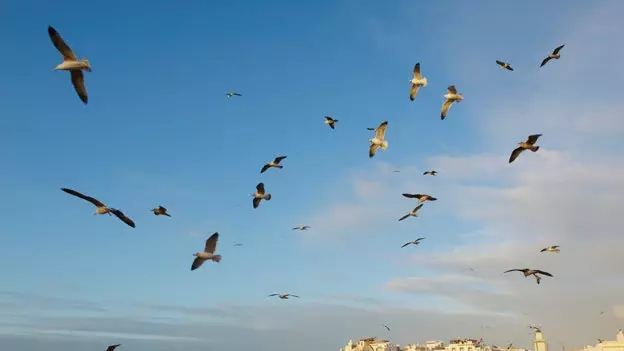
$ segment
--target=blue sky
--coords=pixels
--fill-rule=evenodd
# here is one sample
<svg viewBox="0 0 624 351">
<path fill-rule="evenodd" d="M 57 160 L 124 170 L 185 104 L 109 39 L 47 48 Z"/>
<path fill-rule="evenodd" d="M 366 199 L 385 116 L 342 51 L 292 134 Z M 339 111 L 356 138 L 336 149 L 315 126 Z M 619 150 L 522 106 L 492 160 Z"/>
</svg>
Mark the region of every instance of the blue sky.
<svg viewBox="0 0 624 351">
<path fill-rule="evenodd" d="M 619 163 L 624 125 L 617 117 L 620 105 L 607 95 L 620 84 L 622 50 L 616 49 L 599 67 L 594 64 L 622 27 L 612 21 L 624 8 L 609 1 L 583 2 L 474 2 L 276 1 L 187 2 L 182 6 L 164 1 L 57 2 L 8 0 L 0 34 L 6 53 L 0 60 L 5 68 L 0 89 L 3 123 L 0 133 L 2 204 L 0 267 L 4 267 L 0 301 L 0 336 L 20 350 L 34 350 L 43 330 L 58 348 L 134 341 L 139 351 L 154 347 L 156 340 L 127 336 L 149 334 L 145 325 L 129 325 L 138 318 L 154 320 L 164 308 L 146 308 L 142 305 L 198 309 L 243 307 L 264 329 L 239 322 L 210 338 L 216 345 L 248 339 L 251 328 L 266 345 L 283 343 L 265 326 L 275 324 L 266 314 L 299 324 L 309 310 L 333 312 L 319 317 L 336 333 L 308 347 L 339 347 L 348 340 L 381 332 L 379 324 L 403 321 L 406 313 L 395 308 L 426 309 L 442 315 L 456 310 L 477 315 L 468 322 L 438 316 L 442 324 L 471 325 L 460 332 L 469 333 L 493 312 L 479 303 L 436 291 L 453 281 L 458 291 L 473 286 L 506 296 L 512 283 L 533 288 L 532 282 L 498 276 L 506 267 L 493 267 L 494 274 L 469 278 L 461 269 L 481 263 L 469 259 L 444 266 L 444 255 L 467 256 L 490 249 L 469 244 L 492 242 L 493 231 L 510 232 L 495 215 L 509 203 L 476 212 L 468 194 L 525 191 L 535 175 L 510 171 L 505 158 L 516 143 L 530 134 L 543 132 L 541 153 L 522 155 L 519 161 L 549 174 L 586 174 Z M 47 35 L 46 26 L 53 25 L 80 58 L 88 58 L 94 71 L 84 74 L 90 102 L 85 107 L 76 96 L 67 72 L 52 71 L 61 59 Z M 92 205 L 61 192 L 61 186 L 79 190 L 123 211 L 138 223 L 135 230 L 108 216 L 94 217 Z M 216 230 L 221 234 L 218 250 L 224 259 L 190 272 L 191 254 L 201 249 L 206 238 Z M 422 209 L 421 218 L 396 221 L 415 204 L 399 195 L 403 192 L 425 192 L 440 198 Z M 387 119 L 389 148 L 368 159 L 368 130 Z M 452 108 L 446 121 L 440 121 L 439 112 L 447 86 L 453 83 L 466 99 Z M 411 68 L 418 61 L 429 82 L 411 103 L 408 98 Z M 446 337 L 446 330 L 418 336 L 397 326 L 396 342 L 414 342 Z M 250 195 L 261 180 L 274 198 L 253 210 Z M 373 306 L 375 318 L 359 318 L 357 326 L 341 330 L 335 310 L 353 320 Z M 78 336 L 76 320 L 90 316 L 104 324 Z M 489 335 L 497 344 L 513 340 L 530 345 L 525 333 L 516 330 L 505 336 Z M 264 162 L 285 154 L 284 169 L 258 173 Z M 538 70 L 540 61 L 555 47 L 565 43 L 561 58 Z M 264 298 L 272 292 L 291 292 L 302 296 L 300 301 L 275 301 Z M 617 179 L 582 179 L 577 181 L 613 190 Z M 287 333 L 294 343 L 315 338 L 299 328 Z M 148 211 L 159 204 L 168 208 L 173 218 L 156 217 Z M 401 280 L 426 282 L 415 296 Z M 400 248 L 401 244 L 421 236 L 427 237 L 420 247 Z M 498 59 L 511 62 L 515 72 L 504 71 L 493 62 Z M 339 120 L 334 131 L 322 123 L 326 114 Z M 420 176 L 430 166 L 441 171 L 437 178 Z M 194 323 L 187 309 L 175 323 Z M 312 225 L 308 233 L 290 231 L 295 225 Z M 543 258 L 530 256 L 525 264 L 544 263 Z M 225 92 L 238 91 L 243 97 L 226 99 Z M 554 111 L 575 115 L 564 121 Z M 574 177 L 553 176 L 553 184 Z M 158 335 L 178 334 L 165 327 Z M 619 174 L 621 167 L 598 173 Z"/>
</svg>

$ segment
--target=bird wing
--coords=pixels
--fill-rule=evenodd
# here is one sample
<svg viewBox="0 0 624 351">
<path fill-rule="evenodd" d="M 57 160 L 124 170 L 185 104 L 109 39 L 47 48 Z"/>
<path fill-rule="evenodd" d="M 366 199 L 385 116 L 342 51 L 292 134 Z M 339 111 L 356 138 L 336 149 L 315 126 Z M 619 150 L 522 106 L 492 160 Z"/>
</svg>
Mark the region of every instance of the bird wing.
<svg viewBox="0 0 624 351">
<path fill-rule="evenodd" d="M 445 101 L 442 106 L 441 113 L 441 118 L 443 121 L 446 117 L 451 106 L 453 102 L 454 101 L 449 100 L 445 100 Z"/>
<path fill-rule="evenodd" d="M 297 295 L 289 294 L 286 295 L 288 296 L 297 298 L 301 298 Z"/>
<path fill-rule="evenodd" d="M 514 149 L 511 154 L 509 159 L 509 163 L 512 163 L 525 149 L 521 147 L 517 147 L 519 148 Z"/>
<path fill-rule="evenodd" d="M 48 26 L 48 33 L 53 43 L 56 48 L 62 55 L 64 60 L 73 60 L 73 61 L 77 60 L 76 56 L 71 49 L 65 42 L 58 32 L 51 26 Z"/>
<path fill-rule="evenodd" d="M 327 125 L 329 125 L 331 129 L 335 129 L 335 124 L 334 126 L 335 120 L 333 120 Z"/>
<path fill-rule="evenodd" d="M 496 59 L 496 63 L 501 66 L 504 67 L 505 65 L 505 63 L 501 61 L 497 60 Z"/>
<path fill-rule="evenodd" d="M 328 116 L 323 117 L 326 118 L 324 119 L 330 122 L 334 121 L 333 118 L 332 118 Z"/>
<path fill-rule="evenodd" d="M 427 238 L 423 237 L 422 237 L 417 239 L 414 241 L 418 242 Z"/>
<path fill-rule="evenodd" d="M 372 158 L 375 154 L 377 150 L 379 147 L 379 145 L 373 144 L 371 143 L 369 150 L 369 158 Z"/>
<path fill-rule="evenodd" d="M 420 196 L 420 194 L 415 194 L 403 193 L 402 196 L 409 198 L 419 198 Z"/>
<path fill-rule="evenodd" d="M 513 69 L 509 64 L 505 66 L 505 68 L 511 71 L 515 70 Z"/>
<path fill-rule="evenodd" d="M 367 128 L 369 127 L 365 128 L 370 131 L 374 131 L 376 129 L 374 128 Z"/>
<path fill-rule="evenodd" d="M 548 248 L 544 248 L 540 250 L 540 252 L 544 252 L 548 250 Z"/>
<path fill-rule="evenodd" d="M 114 214 L 114 215 L 125 223 L 129 226 L 135 228 L 135 223 L 120 210 L 116 209 L 110 209 L 110 212 Z"/>
<path fill-rule="evenodd" d="M 121 346 L 121 344 L 114 344 L 116 345 L 111 345 L 107 347 L 106 351 L 112 351 L 119 346 Z"/>
<path fill-rule="evenodd" d="M 388 123 L 388 121 L 384 121 L 375 129 L 376 136 L 379 140 L 383 140 L 384 138 Z"/>
<path fill-rule="evenodd" d="M 384 325 L 383 325 L 389 332 L 390 330 L 390 328 L 388 326 Z"/>
<path fill-rule="evenodd" d="M 274 160 L 274 163 L 277 164 L 278 164 L 284 159 L 288 157 L 286 156 L 278 156 L 280 157 L 276 157 Z"/>
<path fill-rule="evenodd" d="M 241 94 L 237 93 L 233 93 L 233 95 L 238 96 L 243 96 Z"/>
<path fill-rule="evenodd" d="M 527 143 L 531 145 L 535 144 L 535 143 L 542 134 L 538 134 L 534 135 L 530 135 L 527 140 Z"/>
<path fill-rule="evenodd" d="M 457 94 L 457 91 L 455 86 L 453 85 L 452 85 L 447 88 L 450 93 L 453 94 Z"/>
<path fill-rule="evenodd" d="M 192 264 L 191 269 L 192 270 L 194 270 L 200 267 L 200 266 L 207 260 L 200 257 L 195 257 L 195 258 Z"/>
<path fill-rule="evenodd" d="M 256 186 L 257 192 L 257 193 L 262 195 L 265 194 L 265 190 L 264 185 L 262 182 L 260 183 Z"/>
<path fill-rule="evenodd" d="M 206 240 L 204 252 L 210 253 L 214 253 L 216 249 L 217 243 L 219 236 L 218 232 L 216 232 L 213 234 Z"/>
<path fill-rule="evenodd" d="M 558 54 L 561 49 L 565 46 L 565 45 L 566 44 L 562 45 L 554 49 L 553 54 L 556 55 Z"/>
<path fill-rule="evenodd" d="M 412 244 L 412 242 L 409 242 L 405 243 L 405 244 L 400 247 L 403 248 L 411 244 Z"/>
<path fill-rule="evenodd" d="M 547 62 L 551 60 L 551 59 L 550 55 L 549 57 L 546 57 L 542 62 L 540 66 L 541 67 L 543 67 Z"/>
<path fill-rule="evenodd" d="M 409 217 L 411 215 L 409 213 L 405 215 L 398 220 L 401 221 Z"/>
<path fill-rule="evenodd" d="M 270 165 L 268 164 L 266 164 L 262 167 L 261 172 L 262 173 L 263 173 L 270 168 Z"/>
<path fill-rule="evenodd" d="M 506 273 L 516 271 L 523 272 L 523 270 L 521 269 L 512 269 L 508 270 L 502 273 Z"/>
<path fill-rule="evenodd" d="M 419 86 L 415 84 L 412 84 L 410 91 L 410 100 L 412 101 L 414 100 L 417 93 L 419 89 Z"/>
<path fill-rule="evenodd" d="M 93 197 L 87 196 L 71 189 L 65 188 L 61 188 L 61 190 L 67 193 L 85 200 L 89 202 L 98 207 L 104 207 L 105 205 L 101 202 Z"/>
<path fill-rule="evenodd" d="M 81 100 L 82 100 L 84 104 L 88 104 L 88 96 L 84 83 L 84 76 L 82 71 L 80 70 L 72 70 L 71 73 L 71 80 L 76 92 Z"/>
<path fill-rule="evenodd" d="M 167 212 L 167 209 L 162 206 L 161 207 L 160 205 L 158 209 L 163 212 Z"/>
<path fill-rule="evenodd" d="M 253 198 L 253 208 L 257 208 L 259 205 L 261 201 L 261 198 Z"/>
<path fill-rule="evenodd" d="M 416 79 L 422 79 L 422 77 L 420 69 L 420 63 L 416 63 L 413 70 L 413 74 Z"/>
<path fill-rule="evenodd" d="M 540 274 L 551 277 L 553 277 L 553 275 L 547 272 L 541 270 L 535 269 L 534 272 Z"/>
<path fill-rule="evenodd" d="M 553 249 L 559 248 L 561 246 L 557 245 L 551 246 Z"/>
<path fill-rule="evenodd" d="M 279 294 L 275 293 L 274 293 L 269 295 L 266 297 L 279 296 Z"/>
<path fill-rule="evenodd" d="M 425 171 L 424 173 L 423 171 L 423 175 L 426 175 L 430 173 L 429 171 Z"/>
</svg>

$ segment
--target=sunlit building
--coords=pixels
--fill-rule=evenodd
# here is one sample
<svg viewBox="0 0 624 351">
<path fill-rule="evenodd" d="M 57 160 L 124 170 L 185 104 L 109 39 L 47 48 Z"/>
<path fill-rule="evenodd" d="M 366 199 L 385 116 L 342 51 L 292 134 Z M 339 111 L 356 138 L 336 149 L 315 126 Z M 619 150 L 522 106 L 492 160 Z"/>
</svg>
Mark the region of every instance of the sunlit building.
<svg viewBox="0 0 624 351">
<path fill-rule="evenodd" d="M 616 335 L 616 340 L 600 340 L 594 345 L 589 345 L 584 347 L 581 351 L 624 351 L 624 334 L 621 328 Z"/>
</svg>

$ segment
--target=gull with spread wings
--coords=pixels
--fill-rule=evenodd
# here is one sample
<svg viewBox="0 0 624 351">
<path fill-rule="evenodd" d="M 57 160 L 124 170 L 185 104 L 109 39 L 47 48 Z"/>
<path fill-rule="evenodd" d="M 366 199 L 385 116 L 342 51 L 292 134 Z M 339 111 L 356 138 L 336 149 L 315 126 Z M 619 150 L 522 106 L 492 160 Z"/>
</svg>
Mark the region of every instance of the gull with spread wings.
<svg viewBox="0 0 624 351">
<path fill-rule="evenodd" d="M 280 165 L 280 162 L 286 158 L 288 157 L 286 156 L 280 156 L 278 157 L 277 157 L 273 160 L 267 163 L 262 167 L 261 172 L 262 173 L 263 173 L 272 167 L 281 169 L 284 166 Z"/>
<path fill-rule="evenodd" d="M 116 345 L 111 345 L 107 347 L 106 351 L 113 351 L 118 347 L 122 345 L 120 344 L 114 344 Z"/>
<path fill-rule="evenodd" d="M 62 70 L 69 71 L 71 76 L 71 80 L 76 92 L 84 104 L 88 104 L 88 95 L 84 83 L 84 76 L 82 70 L 91 72 L 91 67 L 87 59 L 78 60 L 76 56 L 70 47 L 66 43 L 57 31 L 52 26 L 48 26 L 48 34 L 53 44 L 63 57 L 63 62 L 55 67 L 55 70 Z"/>
<path fill-rule="evenodd" d="M 421 240 L 426 239 L 425 237 L 422 237 L 415 240 L 408 242 L 401 246 L 401 248 L 403 248 L 409 245 L 419 245 Z"/>
<path fill-rule="evenodd" d="M 129 218 L 121 211 L 117 209 L 108 207 L 105 204 L 94 198 L 83 194 L 68 188 L 61 188 L 61 190 L 69 194 L 77 197 L 87 201 L 91 203 L 96 206 L 96 211 L 93 215 L 98 215 L 107 214 L 111 215 L 111 213 L 121 220 L 129 226 L 135 228 L 135 223 Z"/>
<path fill-rule="evenodd" d="M 541 67 L 542 67 L 552 59 L 560 59 L 560 56 L 559 51 L 566 45 L 564 44 L 554 49 L 553 52 L 548 55 L 542 62 L 540 66 Z"/>
<path fill-rule="evenodd" d="M 257 208 L 260 204 L 261 200 L 267 200 L 267 201 L 271 200 L 271 194 L 266 194 L 264 185 L 261 181 L 256 187 L 256 191 L 253 195 L 252 193 L 253 201 L 253 208 Z"/>
<path fill-rule="evenodd" d="M 335 122 L 336 124 L 339 120 L 333 118 L 329 116 L 325 116 L 324 119 L 325 117 L 324 123 L 329 125 L 331 129 L 335 129 Z"/>
<path fill-rule="evenodd" d="M 270 297 L 276 296 L 279 297 L 281 299 L 289 299 L 289 297 L 300 298 L 299 296 L 287 293 L 288 294 L 282 294 L 274 293 L 270 295 L 267 296 Z"/>
<path fill-rule="evenodd" d="M 153 208 L 151 211 L 157 216 L 162 215 L 166 216 L 171 217 L 166 208 L 162 206 L 158 206 L 157 208 Z"/>
<path fill-rule="evenodd" d="M 410 95 L 410 100 L 413 101 L 420 87 L 426 87 L 427 85 L 427 78 L 422 76 L 421 74 L 420 67 L 420 63 L 416 63 L 413 69 L 413 78 L 409 81 L 412 85 L 411 84 Z"/>
<path fill-rule="evenodd" d="M 507 69 L 507 70 L 511 71 L 515 70 L 509 65 L 511 64 L 502 61 L 496 60 L 496 63 L 503 68 Z"/>
<path fill-rule="evenodd" d="M 303 231 L 307 230 L 312 227 L 311 226 L 305 225 L 301 226 L 298 226 L 291 229 L 294 230 L 298 230 Z"/>
<path fill-rule="evenodd" d="M 226 93 L 226 95 L 228 98 L 232 98 L 234 96 L 242 96 L 241 94 L 234 92 L 228 92 L 230 93 Z"/>
<path fill-rule="evenodd" d="M 540 250 L 540 252 L 556 252 L 556 253 L 560 252 L 559 245 L 552 245 L 554 246 L 547 247 Z"/>
<path fill-rule="evenodd" d="M 459 103 L 459 102 L 463 101 L 463 96 L 462 94 L 457 92 L 456 88 L 453 84 L 446 89 L 448 89 L 448 93 L 444 95 L 445 100 L 442 106 L 441 113 L 441 119 L 443 120 L 445 119 L 452 104 L 455 102 Z"/>
<path fill-rule="evenodd" d="M 511 154 L 509 159 L 509 163 L 512 163 L 523 151 L 527 150 L 531 150 L 532 152 L 536 152 L 538 151 L 540 147 L 534 145 L 538 139 L 542 134 L 537 134 L 535 135 L 530 135 L 527 139 L 526 141 L 517 143 L 520 146 L 513 150 Z"/>
<path fill-rule="evenodd" d="M 404 193 L 401 195 L 407 198 L 414 198 L 418 199 L 418 204 L 422 203 L 426 201 L 435 201 L 438 199 L 436 198 L 426 194 L 414 194 Z"/>
<path fill-rule="evenodd" d="M 416 217 L 418 217 L 418 210 L 423 207 L 423 204 L 420 204 L 409 213 L 400 218 L 399 221 L 402 221 L 407 218 L 411 216 Z"/>
<path fill-rule="evenodd" d="M 546 276 L 553 277 L 553 275 L 547 272 L 541 270 L 535 269 L 523 268 L 525 269 L 511 269 L 504 272 L 503 273 L 513 272 L 514 271 L 518 271 L 523 273 L 525 277 L 532 275 L 536 278 L 536 283 L 539 284 L 542 278 L 537 274 L 540 274 Z"/>
<path fill-rule="evenodd" d="M 427 175 L 436 176 L 438 172 L 435 170 L 428 170 L 430 171 L 426 171 L 422 174 L 424 175 Z"/>
<path fill-rule="evenodd" d="M 368 140 L 372 143 L 371 144 L 369 150 L 369 158 L 372 158 L 380 146 L 382 150 L 386 150 L 388 146 L 388 142 L 385 139 L 385 135 L 388 123 L 387 121 L 383 121 L 375 130 L 375 137 Z"/>
<path fill-rule="evenodd" d="M 200 267 L 205 261 L 210 260 L 219 263 L 221 259 L 221 255 L 214 254 L 216 249 L 217 243 L 219 235 L 217 231 L 206 240 L 205 245 L 204 251 L 195 253 L 192 255 L 196 257 L 193 262 L 191 267 L 191 271 L 196 269 Z"/>
</svg>

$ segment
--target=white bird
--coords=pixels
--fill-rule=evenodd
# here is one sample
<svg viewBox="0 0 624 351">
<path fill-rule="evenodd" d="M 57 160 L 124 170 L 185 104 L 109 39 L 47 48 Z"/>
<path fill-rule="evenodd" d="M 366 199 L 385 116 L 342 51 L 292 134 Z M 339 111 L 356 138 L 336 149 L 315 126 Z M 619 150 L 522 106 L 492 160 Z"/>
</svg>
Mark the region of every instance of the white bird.
<svg viewBox="0 0 624 351">
<path fill-rule="evenodd" d="M 444 95 L 445 100 L 442 106 L 441 113 L 441 118 L 443 121 L 446 117 L 451 106 L 454 102 L 460 102 L 464 99 L 462 94 L 457 92 L 456 87 L 452 85 L 448 87 L 448 93 Z"/>
<path fill-rule="evenodd" d="M 231 93 L 226 93 L 226 95 L 228 98 L 232 98 L 234 96 L 242 96 L 241 94 L 234 92 L 229 92 Z"/>
<path fill-rule="evenodd" d="M 87 201 L 91 203 L 96 206 L 96 211 L 93 215 L 98 215 L 107 214 L 111 215 L 111 213 L 129 226 L 135 228 L 135 223 L 120 210 L 114 208 L 110 208 L 100 201 L 92 197 L 83 194 L 71 189 L 65 188 L 61 188 L 61 190 L 69 194 L 77 197 Z"/>
<path fill-rule="evenodd" d="M 426 87 L 427 85 L 427 78 L 422 76 L 420 70 L 420 63 L 416 63 L 413 70 L 413 77 L 409 82 L 412 84 L 410 92 L 410 100 L 413 101 L 419 89 L 419 87 Z"/>
<path fill-rule="evenodd" d="M 271 200 L 271 194 L 265 194 L 265 190 L 264 185 L 261 181 L 256 187 L 257 191 L 253 194 L 252 193 L 253 201 L 253 208 L 257 208 L 262 200 Z"/>
<path fill-rule="evenodd" d="M 522 269 L 511 269 L 504 272 L 502 273 L 506 273 L 516 271 L 522 272 L 525 277 L 532 275 L 536 278 L 536 283 L 539 284 L 542 278 L 537 274 L 539 274 L 551 277 L 553 277 L 553 275 L 545 271 L 544 271 L 537 269 L 533 269 L 526 268 Z"/>
<path fill-rule="evenodd" d="M 304 226 L 298 226 L 293 228 L 292 230 L 299 230 L 303 231 L 307 230 L 312 227 L 306 225 L 302 225 Z"/>
<path fill-rule="evenodd" d="M 552 246 L 545 248 L 539 251 L 542 252 L 560 252 L 559 246 L 557 245 L 553 245 L 555 246 Z"/>
<path fill-rule="evenodd" d="M 401 248 L 403 248 L 407 246 L 412 244 L 415 245 L 419 245 L 421 240 L 426 239 L 425 237 L 422 237 L 415 240 L 411 241 L 410 241 L 401 246 Z"/>
<path fill-rule="evenodd" d="M 329 125 L 331 129 L 335 129 L 335 122 L 336 124 L 339 120 L 333 118 L 329 116 L 325 116 L 324 119 L 325 117 L 324 123 Z"/>
<path fill-rule="evenodd" d="M 378 148 L 380 147 L 384 150 L 386 150 L 388 146 L 388 142 L 385 139 L 385 133 L 387 128 L 388 122 L 384 121 L 375 129 L 375 137 L 368 140 L 372 143 L 371 144 L 369 150 L 369 158 L 372 158 L 375 154 Z"/>
<path fill-rule="evenodd" d="M 48 32 L 49 36 L 57 50 L 60 52 L 63 58 L 63 62 L 55 67 L 55 70 L 62 70 L 69 71 L 71 75 L 71 80 L 77 94 L 84 104 L 88 104 L 88 95 L 84 83 L 84 78 L 82 70 L 85 70 L 91 73 L 91 67 L 87 59 L 78 60 L 76 56 L 69 46 L 65 42 L 58 32 L 51 26 L 48 26 Z"/>
<path fill-rule="evenodd" d="M 405 197 L 410 198 L 414 198 L 418 199 L 418 204 L 422 203 L 426 201 L 435 201 L 438 199 L 427 194 L 415 194 L 403 193 L 402 195 Z"/>
<path fill-rule="evenodd" d="M 430 170 L 426 171 L 422 174 L 425 175 L 429 175 L 436 176 L 438 172 L 435 170 Z"/>
<path fill-rule="evenodd" d="M 548 62 L 552 59 L 559 59 L 560 57 L 559 51 L 566 45 L 564 44 L 554 49 L 553 52 L 548 55 L 542 62 L 540 66 L 541 67 L 542 67 Z"/>
<path fill-rule="evenodd" d="M 196 257 L 193 262 L 191 267 L 191 271 L 196 269 L 200 267 L 205 261 L 210 260 L 219 263 L 221 259 L 221 255 L 215 255 L 214 252 L 215 252 L 219 235 L 218 232 L 213 233 L 206 241 L 204 251 L 193 254 Z"/>
<path fill-rule="evenodd" d="M 270 295 L 267 296 L 270 297 L 277 296 L 281 299 L 289 299 L 289 297 L 292 297 L 299 298 L 299 296 L 291 294 L 282 294 L 274 293 Z"/>
<path fill-rule="evenodd" d="M 423 207 L 423 204 L 420 204 L 409 213 L 400 218 L 399 221 L 401 221 L 411 216 L 416 217 L 418 217 L 418 210 Z"/>
<path fill-rule="evenodd" d="M 509 159 L 509 163 L 511 163 L 524 151 L 528 149 L 532 151 L 532 152 L 536 152 L 538 151 L 540 147 L 534 145 L 538 139 L 542 134 L 535 134 L 537 135 L 532 135 L 528 136 L 527 140 L 523 142 L 519 142 L 519 147 L 513 150 L 511 154 Z"/>
<path fill-rule="evenodd" d="M 267 170 L 272 167 L 277 168 L 282 168 L 284 167 L 279 164 L 283 159 L 287 158 L 287 156 L 281 156 L 277 157 L 273 160 L 267 163 L 262 167 L 261 172 L 262 173 L 263 173 Z"/>
</svg>

